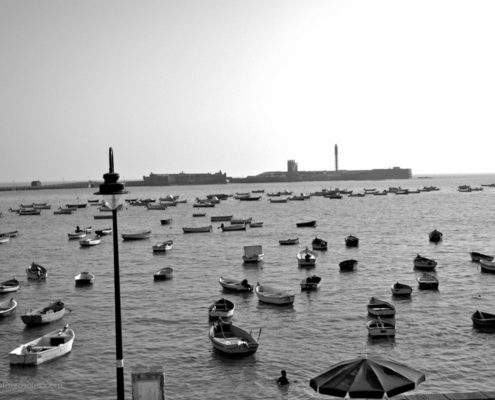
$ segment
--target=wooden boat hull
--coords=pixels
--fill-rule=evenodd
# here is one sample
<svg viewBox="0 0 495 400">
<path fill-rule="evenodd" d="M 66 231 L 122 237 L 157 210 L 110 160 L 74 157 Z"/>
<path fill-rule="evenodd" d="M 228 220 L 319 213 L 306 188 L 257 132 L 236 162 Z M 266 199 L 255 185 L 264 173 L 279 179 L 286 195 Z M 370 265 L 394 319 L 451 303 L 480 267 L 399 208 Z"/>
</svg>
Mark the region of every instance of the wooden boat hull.
<svg viewBox="0 0 495 400">
<path fill-rule="evenodd" d="M 252 222 L 252 218 L 247 218 L 249 219 L 231 219 L 230 221 L 231 225 L 237 225 L 239 224 L 244 225 Z"/>
<path fill-rule="evenodd" d="M 367 327 L 369 336 L 374 337 L 395 337 L 396 331 L 395 324 L 387 321 L 382 321 L 378 322 L 378 320 L 372 320 L 367 323 Z"/>
<path fill-rule="evenodd" d="M 19 281 L 15 278 L 14 279 L 0 283 L 0 294 L 3 293 L 15 292 L 19 289 L 20 285 Z"/>
<path fill-rule="evenodd" d="M 171 242 L 166 242 L 156 245 L 152 246 L 153 253 L 154 252 L 163 252 L 170 251 L 173 247 L 173 242 L 169 241 Z"/>
<path fill-rule="evenodd" d="M 205 233 L 212 232 L 212 227 L 211 225 L 207 227 L 189 228 L 182 228 L 184 233 Z"/>
<path fill-rule="evenodd" d="M 396 314 L 396 310 L 394 306 L 387 302 L 378 299 L 372 298 L 367 306 L 368 314 L 374 316 L 384 318 L 384 317 L 388 318 L 392 317 Z"/>
<path fill-rule="evenodd" d="M 481 259 L 480 260 L 480 267 L 482 272 L 493 273 L 495 273 L 495 265 L 493 262 Z"/>
<path fill-rule="evenodd" d="M 85 285 L 92 284 L 95 277 L 94 275 L 86 272 L 83 272 L 75 277 L 75 281 L 76 285 Z"/>
<path fill-rule="evenodd" d="M 17 306 L 17 302 L 13 299 L 11 299 L 0 303 L 0 317 L 7 317 L 15 313 Z"/>
<path fill-rule="evenodd" d="M 47 272 L 46 268 L 45 268 L 38 264 L 34 263 L 33 263 L 28 267 L 26 268 L 26 272 L 28 279 L 37 279 L 35 280 L 42 279 L 46 279 L 48 273 Z"/>
<path fill-rule="evenodd" d="M 80 246 L 84 247 L 88 247 L 97 245 L 101 243 L 101 239 L 85 239 L 87 240 L 83 240 L 79 241 Z"/>
<path fill-rule="evenodd" d="M 286 305 L 293 304 L 296 296 L 287 292 L 271 288 L 265 286 L 261 286 L 257 285 L 255 291 L 258 297 L 259 301 L 266 303 L 278 305 Z"/>
<path fill-rule="evenodd" d="M 223 226 L 219 227 L 221 228 L 223 232 L 228 231 L 244 231 L 246 230 L 246 226 L 244 225 L 239 225 L 235 226 Z"/>
<path fill-rule="evenodd" d="M 147 232 L 136 233 L 132 234 L 122 234 L 123 241 L 124 240 L 138 240 L 147 239 L 150 237 L 151 231 L 147 231 Z"/>
<path fill-rule="evenodd" d="M 257 254 L 250 256 L 245 256 L 247 255 L 242 256 L 243 262 L 246 263 L 258 263 L 263 261 L 264 255 L 262 252 L 261 254 Z"/>
<path fill-rule="evenodd" d="M 211 222 L 220 221 L 231 221 L 233 217 L 232 215 L 228 216 L 213 216 L 210 218 Z"/>
<path fill-rule="evenodd" d="M 209 337 L 215 349 L 225 355 L 242 357 L 243 356 L 248 356 L 254 354 L 257 350 L 259 346 L 258 342 L 248 333 L 240 328 L 233 325 L 225 324 L 215 324 L 210 328 Z"/>
<path fill-rule="evenodd" d="M 437 279 L 433 277 L 429 276 L 430 277 L 426 277 L 422 276 L 424 277 L 419 277 L 417 278 L 419 286 L 420 289 L 427 290 L 437 290 L 439 285 L 439 283 Z"/>
<path fill-rule="evenodd" d="M 56 302 L 47 307 L 38 309 L 20 316 L 22 320 L 26 325 L 39 325 L 51 323 L 60 320 L 64 315 L 65 311 L 65 307 L 62 302 L 62 306 L 58 306 L 59 302 Z M 45 312 L 46 309 L 49 312 Z"/>
<path fill-rule="evenodd" d="M 17 237 L 19 236 L 19 232 L 17 231 L 10 231 L 12 232 L 7 232 L 0 234 L 0 237 L 7 237 L 11 238 L 13 237 Z"/>
<path fill-rule="evenodd" d="M 493 261 L 495 257 L 476 252 L 470 252 L 470 254 L 472 261 L 478 262 L 483 259 L 483 260 L 488 261 Z"/>
<path fill-rule="evenodd" d="M 244 285 L 243 282 L 244 281 L 240 281 L 232 279 L 224 279 L 222 276 L 219 280 L 220 285 L 225 289 L 230 291 L 239 292 L 249 292 L 253 291 L 254 287 L 254 285 L 247 284 L 247 280 Z"/>
<path fill-rule="evenodd" d="M 435 269 L 436 265 L 437 267 L 437 262 L 433 260 L 416 260 L 415 258 L 414 263 L 414 267 L 419 270 L 424 270 L 426 271 Z"/>
<path fill-rule="evenodd" d="M 300 285 L 302 291 L 314 291 L 319 289 L 321 285 L 322 281 L 323 280 L 319 277 L 313 275 L 313 276 L 309 277 L 305 279 L 301 280 Z"/>
<path fill-rule="evenodd" d="M 413 290 L 412 287 L 408 286 L 409 285 L 400 284 L 396 283 L 398 284 L 392 284 L 391 287 L 392 294 L 396 296 L 407 296 L 411 295 Z"/>
<path fill-rule="evenodd" d="M 298 265 L 301 267 L 308 267 L 315 266 L 317 262 L 317 254 L 314 252 L 306 248 L 305 250 L 299 252 L 296 257 L 298 261 Z"/>
<path fill-rule="evenodd" d="M 229 300 L 223 298 L 211 304 L 208 308 L 208 312 L 209 318 L 228 318 L 234 316 L 235 307 L 234 303 Z"/>
<path fill-rule="evenodd" d="M 478 327 L 485 328 L 495 328 L 495 315 L 493 314 L 488 313 L 484 312 L 480 312 L 477 310 L 471 317 L 474 325 Z"/>
<path fill-rule="evenodd" d="M 340 270 L 343 271 L 350 271 L 354 270 L 357 266 L 358 265 L 358 261 L 356 260 L 350 259 L 352 260 L 346 260 L 340 263 L 339 264 Z"/>
<path fill-rule="evenodd" d="M 350 236 L 346 238 L 345 239 L 345 243 L 347 247 L 357 247 L 359 243 L 359 239 L 355 237 L 351 236 Z"/>
<path fill-rule="evenodd" d="M 60 329 L 30 342 L 15 349 L 9 353 L 9 358 L 10 364 L 37 365 L 60 357 L 70 352 L 75 338 L 74 332 L 70 329 L 64 330 Z M 43 339 L 47 337 L 47 341 Z"/>
<path fill-rule="evenodd" d="M 156 272 L 153 276 L 154 280 L 160 281 L 161 280 L 167 280 L 172 278 L 173 276 L 173 269 L 169 267 L 166 267 Z"/>
<path fill-rule="evenodd" d="M 299 242 L 298 238 L 296 239 L 280 240 L 279 243 L 281 245 L 295 245 L 299 244 Z"/>
<path fill-rule="evenodd" d="M 316 221 L 307 221 L 309 222 L 304 222 L 296 223 L 296 227 L 316 227 Z"/>
</svg>

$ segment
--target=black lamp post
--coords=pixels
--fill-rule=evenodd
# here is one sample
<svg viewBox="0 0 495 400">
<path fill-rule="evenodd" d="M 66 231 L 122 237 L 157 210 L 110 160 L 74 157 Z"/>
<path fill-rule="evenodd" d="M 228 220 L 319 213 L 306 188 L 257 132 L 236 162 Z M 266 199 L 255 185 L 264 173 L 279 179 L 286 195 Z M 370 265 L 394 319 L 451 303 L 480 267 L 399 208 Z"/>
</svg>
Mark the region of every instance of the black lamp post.
<svg viewBox="0 0 495 400">
<path fill-rule="evenodd" d="M 124 390 L 124 365 L 122 343 L 121 311 L 120 296 L 119 260 L 118 249 L 117 214 L 118 206 L 123 195 L 128 193 L 122 183 L 118 183 L 119 174 L 114 172 L 113 151 L 111 147 L 109 150 L 109 161 L 110 165 L 109 172 L 103 175 L 104 180 L 104 184 L 100 185 L 100 191 L 93 194 L 97 195 L 103 195 L 108 207 L 112 209 L 113 229 L 114 266 L 115 307 L 116 344 L 116 361 L 117 383 L 117 400 L 123 400 L 125 395 Z"/>
</svg>

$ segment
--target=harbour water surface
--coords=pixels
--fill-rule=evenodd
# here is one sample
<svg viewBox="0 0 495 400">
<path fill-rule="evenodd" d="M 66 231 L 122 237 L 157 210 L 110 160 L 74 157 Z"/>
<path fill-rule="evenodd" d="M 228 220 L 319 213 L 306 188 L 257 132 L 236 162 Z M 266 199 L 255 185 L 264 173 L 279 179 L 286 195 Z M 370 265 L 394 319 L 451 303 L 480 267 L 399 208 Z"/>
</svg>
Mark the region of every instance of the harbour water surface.
<svg viewBox="0 0 495 400">
<path fill-rule="evenodd" d="M 475 186 L 495 182 L 495 174 L 376 182 L 339 182 L 338 187 L 357 190 L 373 187 L 382 190 L 394 185 L 414 189 L 433 184 L 442 190 L 402 196 L 393 195 L 331 200 L 322 197 L 271 205 L 265 193 L 287 189 L 297 194 L 331 187 L 329 182 L 308 182 L 280 184 L 132 188 L 128 198 L 161 197 L 171 193 L 189 201 L 163 211 L 149 211 L 142 207 L 127 206 L 118 216 L 119 234 L 151 229 L 151 240 L 119 242 L 126 395 L 131 398 L 131 368 L 141 365 L 164 366 L 167 399 L 218 398 L 245 399 L 297 399 L 326 398 L 310 389 L 308 380 L 332 364 L 366 354 L 387 357 L 425 372 L 426 380 L 413 393 L 461 392 L 493 389 L 494 334 L 473 329 L 470 316 L 475 310 L 495 312 L 495 274 L 481 273 L 478 265 L 470 260 L 470 250 L 495 255 L 495 187 L 472 193 L 458 193 L 457 186 L 464 184 Z M 0 320 L 0 399 L 111 399 L 116 397 L 114 304 L 112 236 L 104 236 L 101 245 L 84 249 L 66 236 L 78 226 L 99 229 L 111 226 L 111 220 L 94 220 L 97 209 L 89 206 L 71 215 L 53 215 L 53 211 L 62 205 L 94 199 L 93 189 L 0 192 L 0 232 L 19 230 L 20 236 L 0 246 L 1 281 L 17 277 L 21 282 L 21 289 L 12 295 L 18 302 L 17 314 Z M 236 304 L 233 322 L 257 336 L 262 327 L 259 351 L 252 357 L 231 360 L 214 352 L 208 336 L 207 305 L 224 296 Z M 8 354 L 12 349 L 69 323 L 76 336 L 71 354 L 37 367 L 9 366 Z M 255 294 L 233 294 L 223 291 L 218 282 L 220 276 L 258 282 L 295 292 L 294 306 L 277 306 L 260 303 Z M 368 300 L 373 296 L 392 303 L 397 307 L 395 339 L 370 340 L 366 329 Z M 26 327 L 19 315 L 57 299 L 63 299 L 71 311 L 61 320 L 49 326 Z M 260 202 L 243 202 L 230 198 L 213 208 L 193 209 L 194 199 L 212 193 L 233 193 L 265 188 Z M 412 267 L 417 253 L 438 261 L 435 273 L 440 282 L 439 291 L 419 291 L 416 279 L 421 273 Z M 209 218 L 218 214 L 264 221 L 264 228 L 253 228 L 243 232 L 222 232 Z M 314 269 L 299 269 L 295 253 L 308 246 L 316 235 L 328 241 L 330 250 L 320 253 Z M 262 244 L 266 260 L 257 266 L 242 263 L 243 246 Z M 7 209 L 34 202 L 47 202 L 53 209 L 42 211 L 40 216 L 20 216 Z M 25 268 L 34 261 L 48 268 L 48 280 L 40 282 L 27 280 Z M 319 292 L 300 292 L 299 281 L 314 273 L 324 280 Z M 398 281 L 414 287 L 411 298 L 393 298 L 389 286 Z M 75 287 L 73 278 L 84 270 L 97 275 L 93 286 Z M 151 245 L 167 239 L 175 241 L 173 250 L 164 255 L 152 254 Z M 174 268 L 174 279 L 154 283 L 152 273 L 165 266 Z M 358 270 L 347 273 L 339 272 L 338 262 L 351 258 L 359 260 Z M 211 225 L 214 232 L 201 234 L 182 234 L 182 227 Z M 274 381 L 285 368 L 292 383 L 288 389 L 279 388 Z M 439 245 L 428 242 L 428 233 L 435 228 L 444 233 L 444 240 Z M 360 238 L 359 248 L 346 248 L 343 239 L 350 233 Z M 278 240 L 299 237 L 300 246 L 280 246 Z M 317 228 L 296 228 L 296 222 L 317 220 Z M 173 218 L 172 225 L 160 225 L 160 219 Z M 192 217 L 199 210 L 208 216 Z M 0 302 L 11 296 L 3 294 Z"/>
</svg>

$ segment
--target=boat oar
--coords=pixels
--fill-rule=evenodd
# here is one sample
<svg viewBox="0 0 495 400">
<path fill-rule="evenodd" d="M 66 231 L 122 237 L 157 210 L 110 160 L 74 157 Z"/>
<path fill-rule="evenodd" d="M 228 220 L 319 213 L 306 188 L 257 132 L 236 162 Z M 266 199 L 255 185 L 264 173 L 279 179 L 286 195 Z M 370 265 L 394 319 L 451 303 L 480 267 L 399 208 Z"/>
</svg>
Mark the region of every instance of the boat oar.
<svg viewBox="0 0 495 400">
<path fill-rule="evenodd" d="M 259 335 L 258 334 L 257 342 L 259 342 L 259 340 L 262 330 L 261 326 L 260 328 Z"/>
</svg>

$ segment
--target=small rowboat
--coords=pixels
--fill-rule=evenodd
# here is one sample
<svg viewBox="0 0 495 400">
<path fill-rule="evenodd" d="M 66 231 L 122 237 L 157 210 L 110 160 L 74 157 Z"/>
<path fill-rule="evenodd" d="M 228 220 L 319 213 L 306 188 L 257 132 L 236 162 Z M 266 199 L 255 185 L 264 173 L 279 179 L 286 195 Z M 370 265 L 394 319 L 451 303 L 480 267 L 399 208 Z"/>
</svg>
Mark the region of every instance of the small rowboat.
<svg viewBox="0 0 495 400">
<path fill-rule="evenodd" d="M 152 246 L 153 252 L 165 252 L 171 250 L 173 247 L 173 241 L 171 240 L 169 240 Z"/>
<path fill-rule="evenodd" d="M 223 232 L 228 231 L 245 231 L 246 229 L 246 225 L 234 225 L 226 226 L 222 223 L 220 227 L 218 228 L 222 229 Z"/>
<path fill-rule="evenodd" d="M 75 282 L 77 285 L 92 284 L 95 277 L 94 275 L 88 272 L 82 272 L 75 277 Z"/>
<path fill-rule="evenodd" d="M 30 279 L 46 279 L 47 275 L 47 269 L 44 267 L 40 265 L 33 262 L 30 266 L 26 268 L 27 277 Z"/>
<path fill-rule="evenodd" d="M 8 237 L 12 238 L 13 237 L 17 237 L 19 236 L 19 232 L 17 231 L 12 231 L 10 232 L 1 233 L 0 236 L 1 237 Z"/>
<path fill-rule="evenodd" d="M 193 217 L 205 217 L 206 215 L 206 213 L 193 213 Z"/>
<path fill-rule="evenodd" d="M 295 239 L 279 240 L 279 244 L 282 245 L 295 245 L 299 244 L 299 242 L 298 238 Z"/>
<path fill-rule="evenodd" d="M 371 315 L 381 317 L 392 317 L 395 315 L 396 311 L 395 307 L 391 304 L 373 297 L 372 297 L 369 302 L 367 306 L 368 313 Z"/>
<path fill-rule="evenodd" d="M 258 228 L 263 227 L 263 222 L 251 222 L 247 224 L 250 228 Z"/>
<path fill-rule="evenodd" d="M 234 312 L 235 306 L 233 302 L 224 298 L 218 300 L 211 304 L 208 308 L 208 314 L 210 318 L 227 318 L 233 316 Z"/>
<path fill-rule="evenodd" d="M 328 250 L 328 244 L 325 240 L 315 237 L 315 238 L 312 242 L 312 246 L 313 250 Z"/>
<path fill-rule="evenodd" d="M 242 279 L 244 280 L 240 281 L 233 279 L 226 279 L 222 277 L 219 280 L 220 285 L 225 289 L 227 290 L 239 292 L 249 292 L 253 291 L 254 287 L 254 285 L 250 285 L 247 280 L 248 279 Z"/>
<path fill-rule="evenodd" d="M 269 286 L 257 284 L 256 288 L 255 286 L 255 291 L 258 297 L 259 301 L 266 303 L 274 304 L 279 305 L 284 305 L 293 304 L 295 297 L 295 295 L 283 290 L 280 290 Z"/>
<path fill-rule="evenodd" d="M 306 290 L 317 290 L 321 286 L 322 280 L 321 278 L 315 275 L 308 277 L 300 281 L 301 290 L 305 291 Z"/>
<path fill-rule="evenodd" d="M 439 285 L 439 282 L 437 278 L 431 275 L 424 273 L 423 275 L 417 278 L 418 284 L 419 282 L 419 287 L 420 289 L 433 290 L 437 290 Z"/>
<path fill-rule="evenodd" d="M 231 221 L 233 217 L 232 215 L 228 216 L 211 216 L 211 219 L 210 217 L 211 222 L 220 221 Z"/>
<path fill-rule="evenodd" d="M 297 253 L 297 255 L 298 265 L 302 267 L 311 266 L 315 266 L 315 265 L 317 261 L 317 253 L 314 253 L 316 252 L 310 250 L 306 247 L 307 248 Z"/>
<path fill-rule="evenodd" d="M 199 227 L 184 227 L 182 228 L 184 233 L 201 233 L 212 232 L 212 226 L 210 225 L 211 226 Z"/>
<path fill-rule="evenodd" d="M 168 225 L 172 223 L 172 219 L 162 219 L 164 220 L 160 220 L 162 225 Z"/>
<path fill-rule="evenodd" d="M 17 291 L 19 289 L 20 285 L 19 281 L 14 277 L 15 278 L 1 283 L 0 284 L 0 293 L 5 293 Z"/>
<path fill-rule="evenodd" d="M 8 243 L 10 241 L 10 237 L 0 237 L 0 244 Z"/>
<path fill-rule="evenodd" d="M 65 310 L 65 304 L 60 300 L 48 304 L 48 306 L 33 310 L 28 313 L 28 312 L 21 316 L 22 321 L 27 325 L 37 325 L 49 323 L 56 321 L 62 318 L 64 314 Z"/>
<path fill-rule="evenodd" d="M 41 210 L 37 209 L 20 209 L 18 213 L 18 215 L 39 215 L 41 214 Z"/>
<path fill-rule="evenodd" d="M 123 240 L 136 240 L 147 239 L 150 237 L 151 231 L 142 231 L 140 232 L 132 233 L 128 234 L 124 234 L 120 235 L 122 236 Z"/>
<path fill-rule="evenodd" d="M 366 324 L 369 335 L 373 337 L 394 337 L 396 332 L 395 322 L 388 320 L 383 321 L 379 318 L 370 321 Z"/>
<path fill-rule="evenodd" d="M 171 279 L 173 276 L 173 269 L 169 267 L 165 267 L 156 272 L 153 276 L 154 280 L 162 280 Z"/>
<path fill-rule="evenodd" d="M 441 241 L 443 236 L 443 234 L 439 231 L 435 229 L 435 230 L 429 233 L 429 241 L 432 242 L 437 243 Z"/>
<path fill-rule="evenodd" d="M 350 235 L 346 238 L 345 239 L 345 243 L 347 247 L 357 247 L 359 243 L 359 239 L 356 237 L 352 235 Z"/>
<path fill-rule="evenodd" d="M 17 303 L 13 298 L 12 299 L 1 302 L 0 303 L 0 317 L 6 317 L 11 315 L 16 312 Z"/>
<path fill-rule="evenodd" d="M 421 256 L 418 253 L 414 260 L 414 267 L 418 269 L 419 270 L 432 270 L 437 266 L 437 262 L 435 260 L 426 258 Z"/>
<path fill-rule="evenodd" d="M 77 225 L 75 232 L 76 233 L 91 233 L 92 231 L 92 227 L 87 227 L 81 228 L 78 226 Z"/>
<path fill-rule="evenodd" d="M 296 227 L 316 227 L 316 221 L 307 221 L 309 222 L 304 222 L 296 223 Z"/>
<path fill-rule="evenodd" d="M 73 330 L 68 328 L 68 324 L 63 328 L 49 333 L 24 345 L 18 347 L 9 353 L 9 358 L 10 364 L 25 364 L 38 365 L 42 363 L 59 357 L 70 352 L 75 338 Z"/>
<path fill-rule="evenodd" d="M 470 254 L 472 261 L 478 262 L 483 259 L 484 260 L 489 261 L 493 261 L 494 257 L 477 252 L 470 252 Z"/>
<path fill-rule="evenodd" d="M 490 328 L 495 328 L 495 315 L 485 312 L 481 312 L 477 310 L 471 317 L 474 325 L 479 327 Z"/>
<path fill-rule="evenodd" d="M 257 201 L 261 199 L 261 196 L 251 196 L 249 195 L 245 197 L 243 196 L 238 197 L 238 200 L 243 201 Z"/>
<path fill-rule="evenodd" d="M 288 202 L 287 198 L 283 199 L 270 199 L 272 198 L 269 199 L 270 203 L 286 203 Z"/>
<path fill-rule="evenodd" d="M 167 209 L 167 205 L 165 204 L 157 204 L 155 205 L 151 204 L 147 204 L 146 208 L 149 210 L 165 210 Z"/>
<path fill-rule="evenodd" d="M 74 239 L 80 239 L 85 237 L 86 235 L 86 233 L 84 232 L 81 232 L 77 233 L 69 233 L 68 236 L 69 240 Z"/>
<path fill-rule="evenodd" d="M 350 260 L 346 260 L 339 263 L 340 270 L 343 271 L 350 271 L 354 270 L 357 266 L 358 265 L 358 261 L 353 259 L 348 259 Z"/>
<path fill-rule="evenodd" d="M 480 258 L 480 263 L 481 271 L 484 272 L 495 273 L 495 265 L 493 262 L 481 259 Z"/>
<path fill-rule="evenodd" d="M 398 282 L 396 283 L 391 285 L 391 290 L 393 295 L 400 296 L 406 296 L 411 295 L 412 291 L 413 290 L 411 286 L 403 284 L 402 284 Z"/>
<path fill-rule="evenodd" d="M 192 206 L 195 208 L 210 208 L 215 207 L 215 204 L 213 203 L 206 202 L 202 203 L 197 203 Z"/>
<path fill-rule="evenodd" d="M 231 225 L 239 224 L 243 225 L 248 224 L 252 222 L 252 218 L 249 218 L 245 219 L 230 219 Z"/>
<path fill-rule="evenodd" d="M 96 230 L 95 229 L 95 234 L 101 236 L 108 235 L 112 233 L 112 228 L 104 228 L 106 229 Z"/>
<path fill-rule="evenodd" d="M 97 237 L 82 239 L 84 240 L 79 241 L 81 247 L 88 247 L 97 245 L 101 243 L 101 239 L 99 236 L 95 236 Z"/>
<path fill-rule="evenodd" d="M 233 356 L 248 356 L 254 354 L 257 350 L 259 346 L 258 341 L 251 336 L 251 334 L 236 326 L 231 324 L 227 324 L 221 321 L 212 326 L 209 331 L 209 337 L 215 349 L 226 355 Z"/>
</svg>

